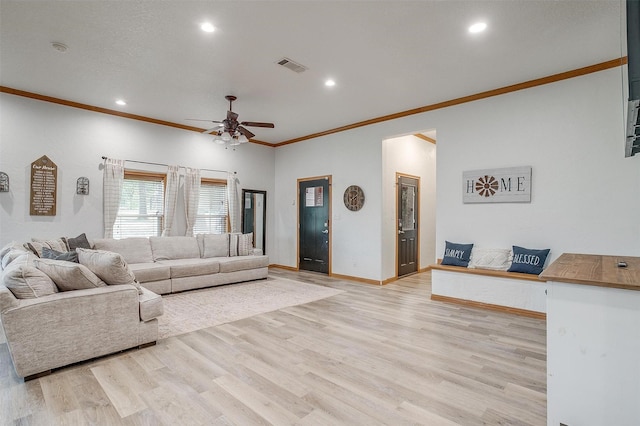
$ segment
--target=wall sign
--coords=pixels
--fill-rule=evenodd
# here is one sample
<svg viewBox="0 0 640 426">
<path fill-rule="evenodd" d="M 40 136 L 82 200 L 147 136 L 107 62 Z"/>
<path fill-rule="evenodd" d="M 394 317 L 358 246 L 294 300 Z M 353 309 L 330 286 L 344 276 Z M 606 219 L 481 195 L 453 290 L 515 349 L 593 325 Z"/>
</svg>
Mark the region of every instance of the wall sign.
<svg viewBox="0 0 640 426">
<path fill-rule="evenodd" d="M 30 215 L 41 216 L 56 216 L 57 192 L 57 165 L 50 160 L 45 154 L 44 156 L 31 163 L 31 180 L 30 203 Z"/>
<path fill-rule="evenodd" d="M 531 202 L 531 166 L 520 167 L 467 171 L 463 172 L 463 203 L 510 203 Z"/>
</svg>

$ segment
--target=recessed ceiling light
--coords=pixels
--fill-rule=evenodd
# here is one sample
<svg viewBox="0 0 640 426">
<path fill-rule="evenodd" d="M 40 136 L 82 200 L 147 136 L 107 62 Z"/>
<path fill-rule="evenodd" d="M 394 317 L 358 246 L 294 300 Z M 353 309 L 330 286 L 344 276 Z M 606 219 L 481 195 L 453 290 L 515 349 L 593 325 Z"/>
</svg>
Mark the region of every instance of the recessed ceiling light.
<svg viewBox="0 0 640 426">
<path fill-rule="evenodd" d="M 336 82 L 332 79 L 327 79 L 324 84 L 328 87 L 332 87 L 336 85 Z"/>
<path fill-rule="evenodd" d="M 472 25 L 468 28 L 468 31 L 471 33 L 478 33 L 483 31 L 487 28 L 487 24 L 483 22 L 479 22 Z"/>
<path fill-rule="evenodd" d="M 206 23 L 202 23 L 200 27 L 203 31 L 208 32 L 210 33 L 215 31 L 215 27 L 210 23 L 208 22 L 204 22 Z"/>
<path fill-rule="evenodd" d="M 119 99 L 115 101 L 116 104 L 120 106 L 125 106 L 126 104 L 125 100 Z"/>
</svg>

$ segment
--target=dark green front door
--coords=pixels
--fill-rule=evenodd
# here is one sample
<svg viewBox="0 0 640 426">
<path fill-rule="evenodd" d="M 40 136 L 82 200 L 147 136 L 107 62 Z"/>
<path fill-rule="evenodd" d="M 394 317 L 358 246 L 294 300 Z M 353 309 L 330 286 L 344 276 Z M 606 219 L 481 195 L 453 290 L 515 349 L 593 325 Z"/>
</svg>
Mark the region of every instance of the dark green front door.
<svg viewBox="0 0 640 426">
<path fill-rule="evenodd" d="M 325 273 L 329 273 L 329 216 L 330 212 L 329 199 L 329 177 L 311 180 L 299 181 L 299 269 Z"/>
</svg>

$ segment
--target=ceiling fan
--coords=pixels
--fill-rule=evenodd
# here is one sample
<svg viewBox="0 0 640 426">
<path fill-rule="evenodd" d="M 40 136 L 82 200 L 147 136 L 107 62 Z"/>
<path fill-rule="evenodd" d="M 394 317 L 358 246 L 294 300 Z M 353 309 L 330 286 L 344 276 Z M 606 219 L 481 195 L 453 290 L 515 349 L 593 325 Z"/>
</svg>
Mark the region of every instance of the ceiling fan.
<svg viewBox="0 0 640 426">
<path fill-rule="evenodd" d="M 232 102 L 238 98 L 232 95 L 228 95 L 224 98 L 229 101 L 229 108 L 226 119 L 221 121 L 211 120 L 188 119 L 198 121 L 207 121 L 219 124 L 202 132 L 205 134 L 215 134 L 214 141 L 221 144 L 237 145 L 246 142 L 256 135 L 242 126 L 270 128 L 275 128 L 273 123 L 241 121 L 237 122 L 238 114 L 232 111 Z"/>
</svg>

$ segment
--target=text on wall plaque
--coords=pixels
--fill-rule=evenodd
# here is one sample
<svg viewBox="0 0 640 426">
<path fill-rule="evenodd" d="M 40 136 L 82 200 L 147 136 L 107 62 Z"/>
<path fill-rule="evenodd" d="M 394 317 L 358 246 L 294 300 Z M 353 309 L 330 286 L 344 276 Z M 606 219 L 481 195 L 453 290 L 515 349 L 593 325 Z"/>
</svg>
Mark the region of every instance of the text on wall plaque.
<svg viewBox="0 0 640 426">
<path fill-rule="evenodd" d="M 57 165 L 45 155 L 31 163 L 31 180 L 30 203 L 30 215 L 43 216 L 56 216 L 57 192 Z"/>
</svg>

